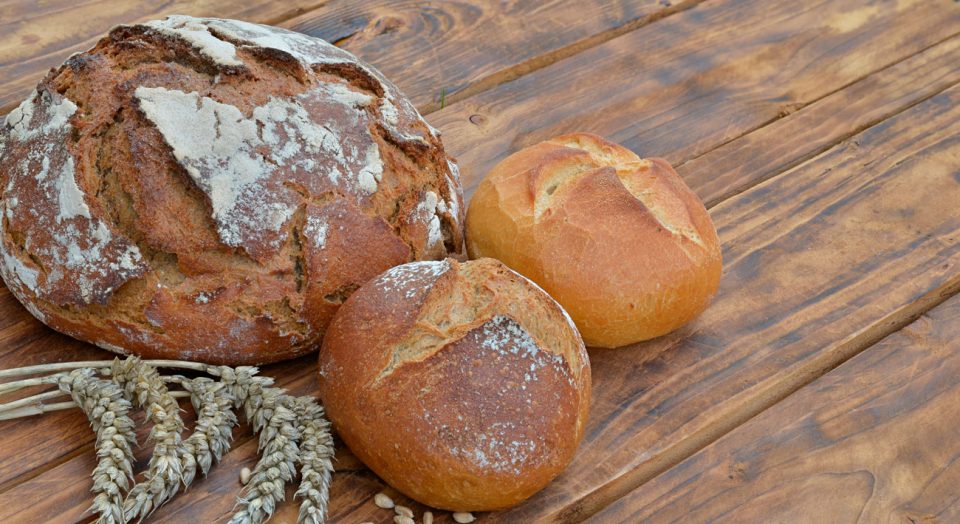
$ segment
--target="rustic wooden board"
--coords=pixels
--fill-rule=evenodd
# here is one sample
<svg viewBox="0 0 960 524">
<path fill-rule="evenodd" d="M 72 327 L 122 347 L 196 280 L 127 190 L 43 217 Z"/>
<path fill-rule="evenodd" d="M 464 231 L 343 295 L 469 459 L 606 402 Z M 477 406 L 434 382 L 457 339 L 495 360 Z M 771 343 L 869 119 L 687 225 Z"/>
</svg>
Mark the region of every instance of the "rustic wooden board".
<svg viewBox="0 0 960 524">
<path fill-rule="evenodd" d="M 767 411 L 597 514 L 593 522 L 789 522 L 801 517 L 808 522 L 960 522 L 960 424 L 960 304 L 960 296 L 937 307 L 906 328 L 876 344 Z"/>
<path fill-rule="evenodd" d="M 566 131 L 597 125 L 593 129 L 639 143 L 659 145 L 673 162 L 689 161 L 680 171 L 700 193 L 717 201 L 820 153 L 837 142 L 956 83 L 956 39 L 949 39 L 951 23 L 957 24 L 945 2 L 909 6 L 909 2 L 900 2 L 911 9 L 929 10 L 898 13 L 900 24 L 883 7 L 865 14 L 854 8 L 858 2 L 839 2 L 819 5 L 819 18 L 801 13 L 808 21 L 839 20 L 838 27 L 850 30 L 820 47 L 816 26 L 768 24 L 757 31 L 767 36 L 741 30 L 763 22 L 744 11 L 749 2 L 716 2 L 674 15 L 598 47 L 615 51 L 629 49 L 619 42 L 639 34 L 647 35 L 671 57 L 688 57 L 692 46 L 683 47 L 688 33 L 716 32 L 731 36 L 727 43 L 718 37 L 697 40 L 713 44 L 664 77 L 662 97 L 642 79 L 657 69 L 644 69 L 644 65 L 619 71 L 620 87 L 629 102 L 626 109 L 567 118 L 571 109 L 558 106 L 581 103 L 586 87 L 618 80 L 616 69 L 603 61 L 595 68 L 583 60 L 583 53 L 562 62 L 567 72 L 565 91 L 559 88 L 559 64 L 529 76 L 541 75 L 541 80 L 525 86 L 538 88 L 544 77 L 556 84 L 539 97 L 528 97 L 518 87 L 526 77 L 437 113 L 447 140 L 467 168 L 466 181 L 471 184 L 483 173 L 472 151 L 495 142 L 497 156 L 538 138 L 523 118 L 549 124 L 542 114 L 555 114 L 558 123 L 551 130 Z M 872 219 L 865 206 L 877 204 L 881 213 L 893 214 L 900 196 L 889 185 L 890 179 L 873 172 L 873 180 L 883 180 L 883 188 L 862 201 L 843 193 L 849 201 L 832 199 L 830 183 L 815 185 L 818 169 L 843 169 L 843 175 L 832 174 L 830 180 L 838 184 L 852 184 L 855 167 L 850 163 L 882 158 L 851 150 L 857 138 L 780 177 L 807 177 L 806 183 L 786 184 L 777 178 L 717 208 L 724 218 L 727 258 L 733 250 L 738 265 L 726 275 L 718 308 L 685 333 L 623 353 L 594 352 L 595 367 L 610 376 L 596 391 L 604 394 L 600 407 L 607 415 L 594 414 L 594 441 L 599 422 L 621 428 L 606 441 L 612 453 L 594 442 L 582 452 L 577 467 L 589 469 L 599 460 L 604 472 L 584 479 L 567 475 L 555 487 L 559 490 L 537 498 L 525 511 L 492 517 L 507 520 L 547 516 L 575 518 L 578 513 L 560 514 L 564 507 L 587 512 L 728 429 L 690 414 L 700 411 L 685 406 L 691 398 L 702 404 L 721 402 L 726 411 L 742 418 L 756 406 L 756 399 L 770 400 L 761 389 L 774 390 L 785 376 L 788 391 L 817 375 L 804 366 L 799 373 L 785 372 L 766 382 L 757 382 L 766 375 L 722 367 L 746 364 L 720 359 L 724 343 L 751 347 L 774 341 L 773 348 L 787 348 L 783 363 L 771 350 L 754 358 L 752 350 L 737 351 L 730 358 L 764 362 L 770 377 L 809 356 L 809 362 L 829 363 L 862 347 L 937 301 L 938 293 L 956 291 L 955 243 L 947 241 L 938 254 L 922 231 L 894 231 L 881 242 L 879 255 L 866 248 L 864 236 L 855 237 L 846 262 L 872 256 L 871 274 L 857 275 L 848 268 L 821 267 L 824 264 L 808 256 L 803 264 L 793 262 L 798 246 L 787 244 L 810 240 L 823 243 L 822 252 L 846 247 L 829 236 L 846 232 L 844 221 Z M 0 466 L 0 492 L 15 484 L 27 483 L 0 495 L 0 506 L 11 506 L 4 515 L 79 515 L 90 500 L 84 480 L 92 467 L 89 432 L 80 447 L 58 435 L 52 447 L 20 435 L 13 443 L 0 425 L 0 450 L 14 444 L 33 458 Z M 29 318 L 4 289 L 0 292 L 0 359 L 60 360 L 84 353 L 108 355 L 50 333 Z M 197 513 L 226 516 L 237 488 L 236 467 L 223 467 L 157 516 L 161 520 L 178 521 Z M 381 520 L 384 516 L 367 499 L 381 487 L 368 473 L 337 474 L 350 488 L 334 487 L 334 515 L 346 521 Z M 459 135 L 462 122 L 483 126 L 492 123 L 485 114 L 473 112 L 473 100 L 484 100 L 489 107 L 505 107 L 518 96 L 527 114 L 512 113 L 482 134 Z M 782 75 L 751 77 L 749 86 L 711 64 L 759 62 L 762 70 L 785 69 Z M 777 321 L 789 323 L 774 330 L 775 322 L 762 328 L 762 340 L 753 342 L 749 313 L 769 306 L 771 299 L 789 304 L 773 307 Z M 38 435 L 57 435 L 65 424 L 81 435 L 87 429 L 82 414 L 65 414 L 35 427 Z M 308 359 L 268 370 L 302 387 L 313 373 Z M 924 151 L 911 142 L 884 136 L 861 146 L 894 155 L 899 147 L 910 151 Z M 703 375 L 741 397 L 729 401 L 692 384 Z M 809 71 L 827 57 L 843 63 L 841 74 L 816 79 Z M 736 289 L 762 278 L 765 287 L 793 286 L 801 296 L 790 302 L 755 284 L 747 290 Z M 241 434 L 236 453 L 226 463 L 236 465 L 252 460 L 252 445 Z M 623 461 L 627 454 L 645 452 L 644 443 L 676 440 L 676 448 L 654 450 L 636 461 Z M 671 122 L 648 132 L 643 126 L 623 127 L 628 110 L 647 122 Z M 706 127 L 706 135 L 692 134 L 689 141 L 699 140 L 696 148 L 679 133 L 663 133 L 665 128 Z M 811 225 L 789 214 L 832 204 Z M 38 508 L 29 504 L 37 493 L 54 486 L 63 492 Z M 917 46 L 883 47 L 870 23 L 887 32 L 886 37 L 902 44 L 917 39 Z M 850 296 L 871 310 L 843 319 Z M 822 354 L 799 355 L 814 348 L 798 343 L 797 337 L 812 333 Z M 682 69 L 708 53 L 707 68 L 686 75 Z M 696 87 L 711 104 L 676 95 Z M 646 432 L 635 441 L 622 429 L 632 424 Z M 756 241 L 750 237 L 759 220 L 771 220 Z M 623 416 L 598 422 L 597 417 L 606 416 L 622 404 Z M 958 127 L 955 120 L 938 120 L 941 132 Z M 293 519 L 295 505 L 285 505 L 279 518 Z M 732 110 L 743 110 L 750 118 L 728 121 Z M 956 194 L 948 191 L 932 197 L 933 206 Z M 690 371 L 691 363 L 701 356 L 712 360 Z M 917 133 L 935 136 L 934 128 L 917 125 Z M 744 96 L 724 98 L 728 84 Z M 916 118 L 917 107 L 894 120 Z M 670 28 L 681 31 L 670 36 L 659 27 L 675 23 Z M 790 231 L 785 239 L 774 234 L 776 226 Z M 656 428 L 653 416 L 672 417 Z M 654 97 L 657 105 L 640 104 L 644 96 Z M 927 274 L 896 276 L 929 267 Z M 713 174 L 730 181 L 711 185 Z M 881 283 L 880 278 L 902 278 L 903 282 Z M 615 477 L 617 480 L 595 494 L 595 489 Z M 791 198 L 807 199 L 799 210 Z M 735 28 L 753 36 L 737 39 Z M 743 205 L 748 211 L 739 216 L 734 210 Z M 722 3 L 730 12 L 722 13 L 715 7 Z M 388 30 L 375 38 L 393 38 Z M 880 262 L 896 255 L 905 259 Z M 682 416 L 688 425 L 675 426 Z M 913 185 L 923 185 L 914 173 Z M 645 90 L 631 91 L 638 83 Z M 656 436 L 657 428 L 663 430 L 662 438 Z"/>
<path fill-rule="evenodd" d="M 705 199 L 710 200 L 725 186 L 710 183 L 714 179 L 735 180 L 737 176 L 760 179 L 771 176 L 841 138 L 860 130 L 866 124 L 900 110 L 957 81 L 960 74 L 955 65 L 960 58 L 957 53 L 960 39 L 954 38 L 869 76 L 770 125 L 727 144 L 680 167 L 680 171 Z M 32 421 L 36 431 L 51 436 L 41 444 L 21 432 L 19 425 L 0 426 L 0 448 L 7 449 L 17 458 L 0 464 L 0 489 L 17 482 L 21 474 L 38 474 L 36 469 L 92 449 L 92 437 L 81 414 L 54 414 Z M 112 355 L 52 333 L 36 321 L 3 290 L 2 318 L 18 324 L 18 330 L 0 328 L 7 339 L 1 347 L 0 366 L 14 366 L 67 358 L 108 358 Z M 312 360 L 299 360 L 293 365 L 272 367 L 267 372 L 285 380 L 298 378 L 312 368 Z M 801 140 L 781 141 L 781 136 L 798 136 Z M 24 347 L 24 342 L 36 342 Z"/>
<path fill-rule="evenodd" d="M 951 295 L 960 290 L 960 217 L 954 207 L 960 199 L 960 138 L 943 130 L 960 129 L 960 88 L 954 88 L 858 134 L 804 164 L 718 205 L 712 213 L 724 245 L 725 271 L 717 299 L 700 319 L 678 332 L 658 340 L 619 350 L 591 350 L 594 382 L 594 404 L 585 441 L 571 467 L 544 491 L 512 511 L 484 516 L 494 522 L 578 521 L 679 461 Z"/>
<path fill-rule="evenodd" d="M 278 25 L 336 42 L 380 68 L 403 89 L 411 94 L 415 103 L 427 112 L 439 107 L 442 90 L 452 102 L 693 5 L 703 0 L 682 0 L 674 3 L 657 0 L 552 0 L 548 2 L 491 2 L 480 0 L 445 2 L 386 0 L 375 2 L 301 0 L 288 2 L 213 0 L 201 3 L 177 2 L 159 7 L 137 2 L 92 1 L 78 4 L 56 0 L 34 10 L 30 2 L 16 2 L 0 8 L 0 29 L 0 115 L 8 111 L 23 99 L 49 68 L 59 65 L 69 54 L 89 48 L 103 33 L 116 24 L 148 20 L 175 13 L 241 19 Z"/>
<path fill-rule="evenodd" d="M 858 0 L 820 0 L 802 3 L 755 0 L 725 0 L 703 3 L 469 99 L 431 116 L 431 121 L 444 131 L 445 144 L 463 163 L 465 175 L 465 190 L 469 195 L 484 173 L 512 151 L 571 130 L 591 131 L 624 144 L 643 156 L 661 156 L 675 164 L 694 158 L 840 90 L 871 73 L 890 66 L 958 33 L 960 26 L 960 5 L 950 0 L 911 0 L 869 3 Z M 792 144 L 803 144 L 786 135 L 778 140 Z"/>
<path fill-rule="evenodd" d="M 944 129 L 960 129 L 960 88 L 954 88 L 855 136 L 810 161 L 717 206 L 712 212 L 724 246 L 725 270 L 718 299 L 699 320 L 676 334 L 630 349 L 591 352 L 596 396 L 586 442 L 570 470 L 578 473 L 550 486 L 532 502 L 498 517 L 504 521 L 542 515 L 567 521 L 589 514 L 698 449 L 960 289 L 960 217 L 955 206 L 960 199 L 960 137 Z"/>
<path fill-rule="evenodd" d="M 630 31 L 661 18 L 696 5 L 703 0 L 681 0 L 673 2 L 658 0 L 587 0 L 505 1 L 411 2 L 407 0 L 387 0 L 375 2 L 337 2 L 287 22 L 284 26 L 336 43 L 369 61 L 400 86 L 423 112 L 428 113 L 440 108 L 441 96 L 449 104 Z"/>
<path fill-rule="evenodd" d="M 401 80 L 434 76 L 455 62 L 462 87 L 479 77 L 470 75 L 504 70 L 518 71 L 518 66 L 539 55 L 538 63 L 560 56 L 681 9 L 696 2 L 681 2 L 672 6 L 647 0 L 620 1 L 611 6 L 604 2 L 552 2 L 533 9 L 531 4 L 444 4 L 427 11 L 423 16 L 456 21 L 453 25 L 429 25 L 435 29 L 427 40 L 420 31 L 422 24 L 409 20 L 394 30 L 373 34 L 369 31 L 345 43 L 352 45 L 367 59 L 394 63 L 403 58 L 395 53 L 403 52 L 410 56 L 422 55 L 429 48 L 434 59 L 395 69 Z M 92 449 L 92 438 L 81 415 L 61 413 L 33 421 L 35 430 L 53 436 L 39 445 L 32 439 L 25 438 L 17 425 L 0 426 L 0 447 L 18 458 L 0 465 L 0 491 L 22 479 L 21 475 L 39 475 L 38 468 Z M 34 319 L 3 288 L 0 303 L 5 318 L 18 322 L 16 330 L 0 328 L 7 339 L 0 348 L 0 366 L 11 367 L 65 359 L 113 358 L 110 354 L 50 332 Z M 335 2 L 305 16 L 281 24 L 333 39 L 327 32 L 341 20 L 362 18 L 373 27 L 388 13 L 403 12 L 408 19 L 421 4 L 389 3 L 385 6 L 358 8 L 356 3 Z M 524 49 L 512 55 L 507 47 L 481 61 L 481 55 L 470 54 L 476 42 L 492 27 L 535 15 L 543 22 L 533 31 L 514 31 L 513 43 Z M 112 18 L 97 18 L 84 25 L 84 32 L 73 34 L 61 33 L 52 53 L 64 56 L 78 47 L 91 45 L 90 36 L 118 22 Z M 57 4 L 45 5 L 46 11 L 35 12 L 28 22 L 44 14 L 43 24 L 61 23 L 54 16 L 84 17 L 87 10 L 103 9 L 102 1 L 73 6 Z M 274 21 L 293 11 L 263 10 L 255 4 L 233 8 L 257 21 Z M 180 10 L 182 6 L 175 4 L 165 11 L 146 10 L 135 15 L 124 10 L 118 14 L 123 20 L 148 19 Z M 303 360 L 297 364 L 270 368 L 271 374 L 292 379 L 302 376 Z M 576 13 L 587 11 L 598 13 L 606 8 L 606 13 L 589 24 L 570 24 Z M 10 21 L 25 17 L 24 10 L 16 11 L 18 4 L 5 8 Z M 27 67 L 31 60 L 24 60 L 24 50 L 34 47 L 13 46 L 19 58 L 18 67 Z M 0 101 L 18 88 L 0 82 Z M 31 30 L 43 34 L 55 27 L 33 24 Z M 481 62 L 470 65 L 463 61 L 463 53 Z M 468 16 L 479 11 L 485 15 L 474 21 Z M 437 60 L 441 51 L 450 56 L 450 60 Z M 229 11 L 219 10 L 216 16 L 233 16 Z M 0 50 L 11 45 L 0 37 Z M 192 14 L 211 14 L 204 11 L 188 11 Z M 68 425 L 69 431 L 53 431 Z"/>
<path fill-rule="evenodd" d="M 678 335 L 630 349 L 592 352 L 597 399 L 587 442 L 571 469 L 542 495 L 512 513 L 489 516 L 502 521 L 537 519 L 566 507 L 591 509 L 600 486 L 603 503 L 624 488 L 755 413 L 910 319 L 960 287 L 958 232 L 960 220 L 949 205 L 960 197 L 954 174 L 960 166 L 960 145 L 941 131 L 959 126 L 958 94 L 956 88 L 860 134 L 823 155 L 720 206 L 715 216 L 725 243 L 728 269 L 717 301 L 697 323 Z M 369 502 L 344 516 L 348 522 L 372 517 Z M 334 494 L 332 507 L 352 507 L 357 493 Z M 234 474 L 225 472 L 208 481 L 230 484 Z M 782 209 L 780 219 L 764 209 Z M 910 227 L 900 217 L 912 212 Z M 180 504 L 200 495 L 187 494 Z M 575 515 L 563 514 L 554 517 L 574 519 Z M 583 496 L 589 505 L 577 506 Z"/>
</svg>

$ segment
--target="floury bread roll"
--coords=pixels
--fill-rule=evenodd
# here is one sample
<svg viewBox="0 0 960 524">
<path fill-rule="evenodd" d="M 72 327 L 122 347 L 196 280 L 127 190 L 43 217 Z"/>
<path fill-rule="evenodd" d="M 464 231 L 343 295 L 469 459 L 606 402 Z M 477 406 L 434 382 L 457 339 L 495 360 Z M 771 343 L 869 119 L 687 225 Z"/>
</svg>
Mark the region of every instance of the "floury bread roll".
<svg viewBox="0 0 960 524">
<path fill-rule="evenodd" d="M 74 56 L 44 79 L 35 92 L 0 124 L 0 273 L 11 291 L 36 316 L 55 329 L 117 352 L 231 364 L 266 363 L 313 351 L 335 311 L 352 291 L 384 270 L 411 260 L 440 259 L 462 251 L 462 199 L 456 166 L 448 160 L 438 135 L 388 80 L 350 54 L 323 41 L 280 29 L 236 21 L 180 17 L 115 28 L 91 50 Z"/>
<path fill-rule="evenodd" d="M 628 149 L 591 134 L 569 134 L 520 150 L 497 165 L 480 184 L 467 212 L 467 244 L 470 257 L 494 257 L 538 283 L 565 307 L 575 321 L 588 346 L 617 347 L 663 335 L 685 324 L 705 309 L 718 287 L 721 273 L 721 253 L 717 234 L 704 206 L 664 159 L 642 159 Z"/>
<path fill-rule="evenodd" d="M 584 433 L 590 397 L 590 367 L 584 346 L 572 322 L 554 300 L 529 281 L 492 258 L 459 263 L 451 259 L 438 262 L 415 262 L 392 268 L 353 293 L 334 318 L 320 352 L 320 394 L 332 424 L 353 452 L 386 482 L 416 500 L 433 507 L 457 511 L 495 510 L 515 505 L 541 489 L 568 465 Z"/>
</svg>

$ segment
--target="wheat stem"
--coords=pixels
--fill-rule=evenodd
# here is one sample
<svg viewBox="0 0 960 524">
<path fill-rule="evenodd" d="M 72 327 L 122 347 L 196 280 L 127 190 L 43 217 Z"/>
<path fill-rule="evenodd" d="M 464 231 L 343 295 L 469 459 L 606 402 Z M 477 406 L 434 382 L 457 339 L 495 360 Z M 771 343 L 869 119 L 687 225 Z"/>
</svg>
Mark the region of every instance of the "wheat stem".
<svg viewBox="0 0 960 524">
<path fill-rule="evenodd" d="M 56 382 L 57 375 L 51 375 L 46 377 L 34 378 L 26 379 L 0 384 L 0 394 L 4 394 L 28 387 L 47 384 L 52 384 Z"/>
<path fill-rule="evenodd" d="M 85 368 L 103 369 L 112 367 L 113 360 L 66 362 L 29 366 L 0 370 L 0 379 L 11 377 L 44 373 L 68 371 Z M 176 360 L 155 359 L 157 360 L 142 360 L 144 364 L 159 368 L 192 370 L 215 374 L 210 370 L 222 367 L 193 362 Z"/>
<path fill-rule="evenodd" d="M 23 398 L 19 400 L 6 403 L 0 404 L 0 412 L 7 411 L 31 405 L 41 405 L 45 399 L 46 400 L 63 396 L 67 393 L 59 390 L 53 390 Z"/>
<path fill-rule="evenodd" d="M 0 421 L 5 420 L 9 420 L 31 416 L 39 415 L 50 412 L 70 409 L 78 407 L 76 403 L 72 401 L 47 404 L 43 404 L 11 409 L 3 409 L 4 404 L 0 404 Z M 190 393 L 183 391 L 173 391 L 169 393 L 177 399 L 190 397 Z M 56 392 L 60 397 L 65 394 L 61 392 Z"/>
<path fill-rule="evenodd" d="M 48 412 L 76 408 L 77 404 L 71 400 L 71 401 L 49 404 L 44 404 L 36 406 L 31 406 L 8 411 L 0 413 L 0 421 L 6 420 L 10 420 L 43 414 Z"/>
</svg>

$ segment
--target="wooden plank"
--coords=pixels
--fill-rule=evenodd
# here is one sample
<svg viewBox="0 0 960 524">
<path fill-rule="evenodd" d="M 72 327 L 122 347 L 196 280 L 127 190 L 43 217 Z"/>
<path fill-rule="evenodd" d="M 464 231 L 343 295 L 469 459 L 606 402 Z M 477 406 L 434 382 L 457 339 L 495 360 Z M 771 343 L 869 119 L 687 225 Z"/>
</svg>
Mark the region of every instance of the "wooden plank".
<svg viewBox="0 0 960 524">
<path fill-rule="evenodd" d="M 799 167 L 721 204 L 713 213 L 724 241 L 727 266 L 718 300 L 695 324 L 670 337 L 622 350 L 592 350 L 595 402 L 587 439 L 572 467 L 544 492 L 514 511 L 484 516 L 486 520 L 507 522 L 548 520 L 575 521 L 749 417 L 960 289 L 960 219 L 948 204 L 960 198 L 956 173 L 960 166 L 960 138 L 943 130 L 960 129 L 960 88 L 955 88 L 865 131 Z M 346 522 L 371 519 L 369 504 L 356 505 L 357 492 L 334 492 L 331 508 L 357 507 L 341 515 Z M 293 515 L 294 505 L 284 505 L 280 514 Z M 371 486 L 360 499 L 376 492 Z"/>
<path fill-rule="evenodd" d="M 41 8 L 33 11 L 31 2 L 14 2 L 0 8 L 0 26 L 0 115 L 21 101 L 49 68 L 59 65 L 68 55 L 91 47 L 99 36 L 116 24 L 153 19 L 172 13 L 242 19 L 282 26 L 336 42 L 375 65 L 412 96 L 415 103 L 428 112 L 440 106 L 440 92 L 445 92 L 449 102 L 462 98 L 686 8 L 704 0 L 681 0 L 674 3 L 657 0 L 552 0 L 545 2 L 491 2 L 479 0 L 460 2 L 438 2 L 399 0 L 382 0 L 375 2 L 301 0 L 290 2 L 211 0 L 199 4 L 181 1 L 159 7 L 138 2 L 101 0 L 73 4 L 59 0 L 41 4 Z"/>
<path fill-rule="evenodd" d="M 866 84 L 859 91 L 865 98 L 864 105 L 868 107 L 886 108 L 891 111 L 905 104 L 910 104 L 912 99 L 904 99 L 899 84 L 891 83 L 890 80 L 900 78 L 914 86 L 918 96 L 927 96 L 942 86 L 944 82 L 953 81 L 948 74 L 951 70 L 952 47 L 947 47 L 945 52 L 938 46 L 931 50 L 937 52 L 937 58 L 928 60 L 921 54 L 875 75 L 883 80 L 874 82 L 873 76 L 866 78 Z M 823 128 L 814 127 L 807 129 L 807 122 L 819 122 L 816 116 L 804 117 L 806 111 L 817 109 L 819 114 L 829 115 L 833 111 L 843 106 L 843 97 L 838 97 L 836 103 L 819 110 L 820 105 L 831 100 L 832 96 L 788 116 L 783 122 L 797 121 L 799 123 L 789 128 L 785 136 L 789 136 L 789 129 L 800 129 L 808 130 L 814 135 L 821 133 L 826 136 L 834 129 L 843 129 L 842 125 L 835 125 L 827 119 Z M 42 460 L 46 456 L 69 456 L 70 450 L 64 450 L 60 446 L 74 443 L 67 439 L 53 439 L 52 446 L 38 447 L 33 443 L 20 439 L 16 439 L 30 450 L 25 450 L 38 460 Z M 792 157 L 776 150 L 775 154 L 757 155 L 757 158 L 773 161 Z M 38 466 L 37 462 L 12 463 L 10 468 L 16 468 L 18 464 L 22 464 L 28 468 Z M 85 429 L 81 416 L 79 422 L 78 433 Z M 794 157 L 808 153 L 799 150 L 792 153 Z M 34 356 L 35 352 L 32 350 L 23 353 Z M 16 306 L 23 316 L 27 315 L 22 309 Z M 871 89 L 877 85 L 882 89 Z M 5 445 L 14 445 L 5 441 Z M 4 433 L 1 426 L 0 433 Z"/>
<path fill-rule="evenodd" d="M 855 136 L 806 163 L 718 205 L 712 213 L 724 247 L 725 269 L 716 301 L 696 322 L 671 335 L 627 349 L 590 351 L 594 382 L 594 404 L 585 442 L 567 473 L 522 507 L 495 516 L 494 521 L 579 520 L 666 469 L 949 296 L 960 290 L 960 218 L 955 207 L 960 198 L 960 88 L 955 87 Z"/>
<path fill-rule="evenodd" d="M 574 54 L 666 16 L 692 7 L 703 0 L 683 0 L 672 2 L 656 0 L 565 0 L 492 2 L 488 1 L 440 2 L 387 0 L 375 2 L 338 2 L 283 24 L 292 29 L 336 43 L 375 65 L 407 93 L 422 111 L 428 113 L 440 108 L 441 96 L 449 104 Z"/>
<path fill-rule="evenodd" d="M 908 0 L 866 4 L 860 0 L 820 0 L 802 3 L 755 0 L 723 0 L 699 5 L 456 104 L 431 116 L 431 122 L 444 131 L 445 144 L 461 161 L 468 195 L 492 165 L 517 149 L 575 129 L 597 133 L 621 143 L 643 155 L 664 157 L 675 164 L 694 158 L 840 90 L 874 72 L 897 63 L 957 34 L 960 26 L 960 5 L 950 0 Z"/>
<path fill-rule="evenodd" d="M 447 134 L 448 138 L 450 135 L 449 131 Z M 791 116 L 793 116 L 792 114 Z"/>
<path fill-rule="evenodd" d="M 710 207 L 766 179 L 774 176 L 824 151 L 833 145 L 935 95 L 960 81 L 960 37 L 953 37 L 925 51 L 872 74 L 849 86 L 769 124 L 690 160 L 682 160 L 676 167 L 677 171 Z"/>
<path fill-rule="evenodd" d="M 788 522 L 800 516 L 812 522 L 960 522 L 960 424 L 960 328 L 960 296 L 935 308 L 911 325 L 868 349 L 594 516 L 593 522 Z"/>
<path fill-rule="evenodd" d="M 552 59 L 628 30 L 697 2 L 680 2 L 672 6 L 649 0 L 629 0 L 611 5 L 607 2 L 551 2 L 543 4 L 443 4 L 426 9 L 420 4 L 389 3 L 385 6 L 361 7 L 349 2 L 338 2 L 283 24 L 332 39 L 329 31 L 345 18 L 366 20 L 372 28 L 381 26 L 384 19 L 399 17 L 407 21 L 388 31 L 361 31 L 346 44 L 365 56 L 381 57 L 396 72 L 415 80 L 434 77 L 441 71 L 458 79 L 460 87 L 491 75 L 533 67 L 532 59 L 545 60 L 544 53 L 551 53 Z M 110 354 L 54 334 L 43 343 L 25 346 L 26 342 L 48 336 L 50 332 L 29 317 L 4 288 L 0 308 L 22 323 L 19 330 L 1 332 L 11 340 L 0 347 L 0 366 L 11 367 L 44 362 L 51 358 L 113 358 Z M 81 418 L 67 418 L 75 427 L 63 432 L 64 438 L 52 438 L 39 445 L 14 433 L 17 426 L 0 427 L 0 446 L 19 458 L 0 467 L 0 491 L 26 472 L 44 465 L 47 460 L 73 456 L 80 447 L 89 448 L 93 435 L 83 437 L 85 424 Z M 102 1 L 68 5 L 55 2 L 44 6 L 36 17 L 29 17 L 14 4 L 4 7 L 5 20 L 23 19 L 32 32 L 49 33 L 62 18 L 84 16 L 87 10 L 103 10 Z M 77 34 L 56 33 L 60 39 L 42 48 L 73 45 L 98 31 L 125 19 L 148 19 L 167 13 L 148 10 L 136 15 L 121 9 L 106 19 L 88 18 L 91 29 Z M 494 54 L 489 49 L 477 55 L 478 36 L 501 26 L 513 36 L 509 46 L 504 39 Z M 38 431 L 50 430 L 65 422 L 60 416 L 34 420 Z M 12 47 L 0 37 L 0 71 L 4 71 L 3 59 L 23 58 L 24 46 L 14 46 L 16 55 L 4 57 L 2 49 Z M 515 24 L 533 16 L 543 21 L 535 30 L 521 31 Z M 425 39 L 422 30 L 427 19 L 453 20 L 453 25 L 426 24 L 436 30 Z M 410 66 L 404 57 L 422 55 L 425 48 L 430 49 L 432 58 Z M 269 368 L 268 373 L 284 376 L 292 369 L 302 370 L 303 366 Z M 584 12 L 595 13 L 590 23 L 576 24 L 569 23 Z M 244 12 L 252 16 L 266 16 L 255 3 Z M 29 60 L 15 65 L 27 68 Z M 7 88 L 0 80 L 0 94 Z M 450 56 L 449 60 L 438 60 L 438 56 Z M 179 9 L 177 4 L 169 7 L 175 11 Z M 59 50 L 62 56 L 71 50 Z M 516 45 L 523 49 L 510 51 Z M 219 12 L 217 16 L 233 16 Z"/>
</svg>

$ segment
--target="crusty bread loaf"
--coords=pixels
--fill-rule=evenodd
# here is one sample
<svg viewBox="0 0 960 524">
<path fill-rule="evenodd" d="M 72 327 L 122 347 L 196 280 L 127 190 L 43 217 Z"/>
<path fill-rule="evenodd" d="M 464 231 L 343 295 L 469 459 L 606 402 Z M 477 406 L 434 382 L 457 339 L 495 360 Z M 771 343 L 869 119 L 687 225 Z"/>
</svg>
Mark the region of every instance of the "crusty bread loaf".
<svg viewBox="0 0 960 524">
<path fill-rule="evenodd" d="M 433 507 L 459 511 L 492 510 L 513 506 L 541 489 L 569 463 L 584 432 L 590 396 L 590 367 L 584 346 L 574 326 L 558 304 L 534 284 L 491 258 L 462 263 L 454 261 L 416 262 L 392 268 L 354 293 L 335 316 L 320 352 L 320 394 L 332 424 L 354 453 L 385 481 L 412 498 Z"/>
<path fill-rule="evenodd" d="M 115 28 L 89 52 L 74 55 L 50 74 L 0 128 L 0 184 L 3 219 L 0 231 L 0 273 L 13 293 L 40 319 L 58 330 L 118 352 L 231 364 L 272 362 L 314 350 L 335 310 L 354 289 L 389 267 L 412 260 L 441 259 L 462 250 L 462 198 L 455 164 L 448 161 L 438 135 L 388 80 L 350 54 L 323 41 L 284 30 L 242 22 L 177 16 L 149 23 Z"/>
<path fill-rule="evenodd" d="M 471 257 L 495 257 L 539 284 L 566 308 L 575 321 L 588 346 L 617 347 L 663 335 L 699 315 L 717 290 L 721 271 L 721 253 L 716 232 L 705 207 L 664 159 L 641 159 L 628 149 L 591 134 L 570 134 L 523 149 L 497 164 L 480 185 L 467 212 L 467 243 Z"/>
</svg>

